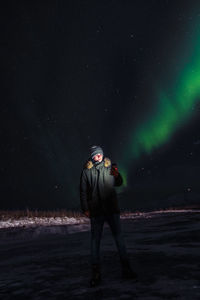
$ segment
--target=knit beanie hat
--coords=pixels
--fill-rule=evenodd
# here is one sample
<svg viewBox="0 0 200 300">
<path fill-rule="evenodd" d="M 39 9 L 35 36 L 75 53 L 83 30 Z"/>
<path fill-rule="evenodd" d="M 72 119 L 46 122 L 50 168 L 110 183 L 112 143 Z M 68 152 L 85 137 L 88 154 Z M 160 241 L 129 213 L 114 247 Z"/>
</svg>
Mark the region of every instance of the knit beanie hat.
<svg viewBox="0 0 200 300">
<path fill-rule="evenodd" d="M 99 146 L 93 145 L 95 146 L 91 146 L 90 149 L 90 157 L 93 158 L 96 154 L 100 154 L 99 153 L 103 155 L 103 151 L 101 147 Z"/>
</svg>

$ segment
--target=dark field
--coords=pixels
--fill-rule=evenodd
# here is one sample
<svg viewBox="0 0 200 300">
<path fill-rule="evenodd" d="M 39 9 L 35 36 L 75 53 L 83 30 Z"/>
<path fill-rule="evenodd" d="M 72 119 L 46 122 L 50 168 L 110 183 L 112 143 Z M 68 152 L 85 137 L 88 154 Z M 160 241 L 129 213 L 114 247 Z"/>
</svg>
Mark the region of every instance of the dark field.
<svg viewBox="0 0 200 300">
<path fill-rule="evenodd" d="M 89 288 L 89 280 L 91 275 L 90 264 L 90 250 L 89 246 L 90 232 L 89 218 L 84 224 L 55 226 L 41 226 L 0 229 L 0 254 L 1 258 L 0 267 L 0 299 L 43 299 L 176 299 L 200 299 L 200 215 L 198 211 L 188 212 L 151 213 L 132 219 L 122 219 L 122 226 L 132 266 L 139 276 L 138 282 L 122 279 L 119 258 L 110 229 L 105 222 L 101 248 L 102 272 L 103 280 L 101 286 L 94 288 Z"/>
</svg>

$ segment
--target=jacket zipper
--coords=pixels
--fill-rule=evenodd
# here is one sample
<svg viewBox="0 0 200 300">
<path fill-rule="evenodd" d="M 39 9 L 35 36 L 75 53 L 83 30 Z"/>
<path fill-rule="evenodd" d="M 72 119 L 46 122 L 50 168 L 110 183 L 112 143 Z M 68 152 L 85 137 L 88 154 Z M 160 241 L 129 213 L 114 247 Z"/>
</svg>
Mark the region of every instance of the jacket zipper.
<svg viewBox="0 0 200 300">
<path fill-rule="evenodd" d="M 98 187 L 99 199 L 101 206 L 102 207 L 104 212 L 106 212 L 103 202 L 103 201 L 100 194 L 99 186 L 99 182 L 100 170 L 97 169 L 98 173 L 97 186 Z"/>
</svg>

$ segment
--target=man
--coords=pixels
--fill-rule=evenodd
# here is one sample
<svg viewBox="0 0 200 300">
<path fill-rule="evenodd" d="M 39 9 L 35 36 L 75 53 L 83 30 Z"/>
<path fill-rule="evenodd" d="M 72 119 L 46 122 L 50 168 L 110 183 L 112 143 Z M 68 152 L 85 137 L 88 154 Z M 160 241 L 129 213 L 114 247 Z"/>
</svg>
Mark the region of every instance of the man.
<svg viewBox="0 0 200 300">
<path fill-rule="evenodd" d="M 136 274 L 132 271 L 127 254 L 125 243 L 121 229 L 120 216 L 120 211 L 115 187 L 123 184 L 123 180 L 117 168 L 116 164 L 111 164 L 111 160 L 104 156 L 102 148 L 99 146 L 92 146 L 90 149 L 90 156 L 81 173 L 80 182 L 80 202 L 82 211 L 84 215 L 90 218 L 91 228 L 91 253 L 92 275 L 90 282 L 90 286 L 95 286 L 101 282 L 100 262 L 100 256 L 99 251 L 104 222 L 106 221 L 109 225 L 117 247 L 122 267 L 122 274 L 124 278 L 136 278 Z"/>
</svg>

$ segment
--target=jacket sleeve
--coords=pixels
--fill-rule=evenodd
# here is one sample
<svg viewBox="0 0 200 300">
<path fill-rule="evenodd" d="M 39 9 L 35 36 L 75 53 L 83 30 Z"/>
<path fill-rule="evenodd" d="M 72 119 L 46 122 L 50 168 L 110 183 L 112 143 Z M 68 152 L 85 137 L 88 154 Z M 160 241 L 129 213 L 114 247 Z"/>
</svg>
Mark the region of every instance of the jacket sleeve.
<svg viewBox="0 0 200 300">
<path fill-rule="evenodd" d="M 120 173 L 119 172 L 117 177 L 115 177 L 115 184 L 113 185 L 117 186 L 121 186 L 123 182 L 123 179 Z"/>
<path fill-rule="evenodd" d="M 87 194 L 87 178 L 85 173 L 84 170 L 81 172 L 80 183 L 80 203 L 82 212 L 88 211 L 89 209 L 88 210 Z"/>
</svg>

